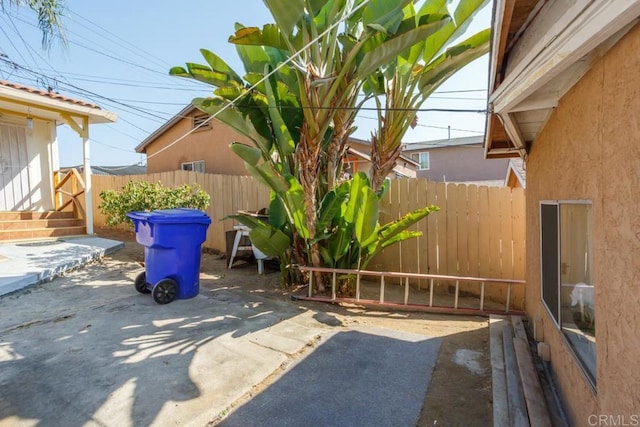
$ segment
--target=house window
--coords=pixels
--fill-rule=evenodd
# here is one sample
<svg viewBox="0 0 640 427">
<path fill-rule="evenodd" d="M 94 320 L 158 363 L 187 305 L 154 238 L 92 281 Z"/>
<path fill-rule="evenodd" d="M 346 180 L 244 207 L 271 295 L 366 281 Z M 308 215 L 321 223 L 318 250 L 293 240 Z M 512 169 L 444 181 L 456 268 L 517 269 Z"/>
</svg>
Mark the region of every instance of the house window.
<svg viewBox="0 0 640 427">
<path fill-rule="evenodd" d="M 412 160 L 413 160 L 419 163 L 419 169 L 422 170 L 429 170 L 430 168 L 430 161 L 429 152 L 422 152 L 420 153 L 416 153 L 412 154 Z"/>
<path fill-rule="evenodd" d="M 186 162 L 182 163 L 181 165 L 181 169 L 185 171 L 191 171 L 204 173 L 205 171 L 205 160 L 200 160 L 202 161 Z"/>
<path fill-rule="evenodd" d="M 207 114 L 199 114 L 201 115 L 194 116 L 193 119 L 193 129 L 197 131 L 209 129 L 211 129 L 211 120 L 209 120 L 210 116 Z"/>
<path fill-rule="evenodd" d="M 596 368 L 595 304 L 592 268 L 593 247 L 592 230 L 592 205 L 587 202 L 542 202 L 540 207 L 541 229 L 541 261 L 542 301 L 562 332 L 591 383 L 595 386 Z"/>
</svg>

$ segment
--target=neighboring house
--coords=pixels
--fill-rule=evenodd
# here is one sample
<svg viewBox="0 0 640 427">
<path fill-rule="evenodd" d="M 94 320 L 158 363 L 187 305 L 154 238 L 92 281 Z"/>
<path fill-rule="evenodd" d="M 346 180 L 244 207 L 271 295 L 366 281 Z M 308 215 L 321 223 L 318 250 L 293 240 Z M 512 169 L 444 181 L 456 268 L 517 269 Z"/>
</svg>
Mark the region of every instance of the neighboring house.
<svg viewBox="0 0 640 427">
<path fill-rule="evenodd" d="M 417 177 L 439 182 L 466 182 L 483 183 L 502 186 L 507 168 L 508 160 L 502 159 L 487 161 L 484 157 L 483 144 L 485 139 L 481 136 L 465 137 L 405 144 L 403 151 L 404 155 L 411 158 L 418 163 Z"/>
<path fill-rule="evenodd" d="M 98 166 L 92 165 L 91 170 L 93 175 L 110 175 L 114 176 L 135 175 L 144 175 L 147 173 L 146 166 L 140 165 L 116 166 Z M 84 168 L 81 164 L 76 166 L 62 168 L 61 172 L 65 172 L 71 169 L 75 169 L 82 174 L 84 172 Z"/>
<path fill-rule="evenodd" d="M 251 141 L 225 124 L 215 119 L 208 120 L 209 114 L 202 112 L 190 104 L 150 135 L 135 148 L 136 152 L 147 154 L 147 173 L 153 173 L 177 170 L 189 170 L 226 175 L 248 175 L 244 163 L 229 147 L 233 141 L 253 145 Z M 346 161 L 348 172 L 368 171 L 370 166 L 370 150 L 368 146 L 359 148 L 364 141 L 351 139 Z M 404 158 L 394 170 L 394 176 L 415 177 L 416 163 Z"/>
<path fill-rule="evenodd" d="M 346 165 L 347 172 L 351 174 L 359 171 L 369 173 L 371 166 L 371 146 L 369 141 L 354 138 L 350 138 L 348 143 L 349 147 L 347 152 Z M 401 154 L 397 161 L 390 178 L 417 178 L 418 163 L 407 156 Z"/>
<path fill-rule="evenodd" d="M 512 188 L 526 188 L 526 171 L 524 162 L 522 158 L 513 158 L 509 160 L 507 175 L 504 182 L 504 186 Z"/>
<path fill-rule="evenodd" d="M 56 208 L 54 175 L 59 171 L 59 150 L 64 149 L 64 142 L 58 142 L 56 129 L 58 125 L 67 125 L 77 133 L 83 142 L 85 166 L 89 166 L 89 127 L 94 124 L 115 122 L 117 117 L 115 113 L 103 110 L 97 106 L 83 101 L 5 81 L 0 81 L 0 211 L 51 211 Z M 91 199 L 91 182 L 90 173 L 84 176 L 86 206 L 86 230 L 90 235 L 93 231 L 93 215 Z"/>
<path fill-rule="evenodd" d="M 151 134 L 135 148 L 136 152 L 146 154 L 148 173 L 153 173 L 178 170 L 185 170 L 226 175 L 248 175 L 244 163 L 228 146 L 233 142 L 238 142 L 253 145 L 252 141 L 216 119 L 208 120 L 210 115 L 199 110 L 194 105 L 188 105 L 171 119 Z"/>
<path fill-rule="evenodd" d="M 519 156 L 526 160 L 527 249 L 526 311 L 541 355 L 550 361 L 550 369 L 571 425 L 637 425 L 640 421 L 640 246 L 640 113 L 640 0 L 547 1 L 497 0 L 494 7 L 490 77 L 488 129 L 485 149 L 488 158 Z"/>
</svg>

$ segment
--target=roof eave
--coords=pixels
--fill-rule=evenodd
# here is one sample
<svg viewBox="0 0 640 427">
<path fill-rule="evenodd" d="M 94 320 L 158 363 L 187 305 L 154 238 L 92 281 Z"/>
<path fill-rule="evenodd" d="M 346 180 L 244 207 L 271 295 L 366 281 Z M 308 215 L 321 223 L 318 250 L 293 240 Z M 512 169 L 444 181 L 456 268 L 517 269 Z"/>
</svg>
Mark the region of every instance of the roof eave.
<svg viewBox="0 0 640 427">
<path fill-rule="evenodd" d="M 41 108 L 44 110 L 76 116 L 87 117 L 90 124 L 103 123 L 112 123 L 117 121 L 117 113 L 101 109 L 97 107 L 92 107 L 61 100 L 54 99 L 40 94 L 28 92 L 15 88 L 4 86 L 0 86 L 0 99 L 10 102 L 23 105 L 28 107 L 33 105 L 33 108 Z"/>
<path fill-rule="evenodd" d="M 153 132 L 146 138 L 137 146 L 135 148 L 136 153 L 146 153 L 146 147 L 152 143 L 161 135 L 165 133 L 168 129 L 172 127 L 186 116 L 196 109 L 196 108 L 193 104 L 189 104 L 175 115 L 168 121 L 161 126 Z"/>
</svg>

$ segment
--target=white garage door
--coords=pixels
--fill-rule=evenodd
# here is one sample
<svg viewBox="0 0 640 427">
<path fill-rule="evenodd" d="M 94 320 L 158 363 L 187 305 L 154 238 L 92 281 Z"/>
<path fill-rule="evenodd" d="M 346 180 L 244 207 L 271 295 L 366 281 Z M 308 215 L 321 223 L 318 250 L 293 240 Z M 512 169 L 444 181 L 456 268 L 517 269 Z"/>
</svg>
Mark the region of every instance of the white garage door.
<svg viewBox="0 0 640 427">
<path fill-rule="evenodd" d="M 26 130 L 22 127 L 4 124 L 0 124 L 0 211 L 22 210 L 26 210 L 31 206 L 30 193 L 30 186 L 28 168 L 28 162 L 26 138 Z"/>
</svg>

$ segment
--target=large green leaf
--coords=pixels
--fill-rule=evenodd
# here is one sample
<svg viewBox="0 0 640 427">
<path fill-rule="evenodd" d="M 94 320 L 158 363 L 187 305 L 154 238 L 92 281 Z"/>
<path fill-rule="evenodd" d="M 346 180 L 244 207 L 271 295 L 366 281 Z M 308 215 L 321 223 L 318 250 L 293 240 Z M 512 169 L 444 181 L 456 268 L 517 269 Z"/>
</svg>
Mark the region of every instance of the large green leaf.
<svg viewBox="0 0 640 427">
<path fill-rule="evenodd" d="M 318 212 L 317 230 L 321 232 L 328 228 L 341 211 L 342 206 L 349 194 L 350 186 L 347 181 L 325 195 L 325 196 L 321 202 Z"/>
<path fill-rule="evenodd" d="M 281 50 L 288 50 L 289 48 L 278 27 L 273 24 L 265 24 L 262 29 L 255 27 L 243 27 L 237 30 L 235 34 L 228 39 L 229 42 L 238 45 L 247 45 L 268 47 L 272 47 Z"/>
<path fill-rule="evenodd" d="M 453 42 L 459 37 L 463 35 L 467 30 L 474 16 L 484 8 L 491 0 L 461 0 L 452 14 L 452 20 L 438 32 L 425 40 L 425 47 L 423 60 L 428 64 L 447 47 L 449 43 Z"/>
<path fill-rule="evenodd" d="M 384 246 L 384 243 L 403 231 L 407 229 L 431 213 L 439 210 L 439 207 L 432 205 L 419 209 L 405 215 L 399 219 L 386 224 L 380 228 L 378 233 L 379 239 Z"/>
<path fill-rule="evenodd" d="M 363 193 L 362 189 L 369 186 L 369 180 L 363 172 L 357 172 L 351 180 L 350 192 L 349 199 L 343 212 L 344 220 L 348 223 L 355 224 L 358 212 L 358 208 L 362 201 Z"/>
<path fill-rule="evenodd" d="M 403 14 L 402 9 L 412 0 L 370 0 L 362 13 L 363 25 L 383 32 L 386 34 L 394 34 L 400 25 L 403 19 Z"/>
<path fill-rule="evenodd" d="M 192 63 L 186 63 L 189 75 L 193 78 L 199 81 L 219 87 L 227 85 L 234 80 L 227 74 L 218 71 L 212 70 L 208 67 L 200 64 Z"/>
<path fill-rule="evenodd" d="M 365 78 L 381 66 L 385 65 L 394 59 L 400 54 L 415 44 L 420 42 L 431 35 L 445 24 L 449 17 L 439 21 L 423 25 L 392 38 L 369 51 L 365 53 L 358 67 L 355 78 L 359 80 Z"/>
<path fill-rule="evenodd" d="M 472 36 L 466 40 L 448 49 L 434 61 L 425 68 L 420 77 L 418 87 L 424 97 L 436 90 L 441 84 L 467 64 L 487 53 L 489 51 L 490 35 L 490 30 L 486 29 Z"/>
<path fill-rule="evenodd" d="M 335 261 L 332 256 L 330 252 L 326 247 L 322 246 L 321 245 L 319 249 L 323 260 L 326 265 L 330 268 L 335 268 Z"/>
<path fill-rule="evenodd" d="M 254 246 L 266 255 L 271 256 L 282 256 L 291 245 L 289 237 L 280 230 L 272 227 L 269 225 L 264 225 L 252 229 L 249 233 L 249 238 Z"/>
<path fill-rule="evenodd" d="M 231 215 L 224 216 L 224 219 L 233 219 L 246 226 L 252 229 L 262 226 L 267 225 L 262 221 L 254 216 L 243 214 L 235 214 Z"/>
<path fill-rule="evenodd" d="M 352 244 L 352 236 L 354 227 L 354 223 L 343 223 L 338 226 L 329 240 L 327 247 L 329 252 L 334 260 L 340 260 L 343 256 L 347 254 L 349 249 Z"/>
<path fill-rule="evenodd" d="M 169 75 L 173 76 L 190 78 L 192 77 L 189 73 L 184 67 L 178 66 L 173 66 L 175 67 L 171 67 L 169 71 Z"/>
<path fill-rule="evenodd" d="M 286 205 L 289 209 L 290 219 L 296 230 L 301 237 L 305 239 L 309 238 L 309 232 L 306 224 L 305 209 L 305 198 L 304 191 L 302 187 L 295 177 L 289 175 L 285 177 L 289 187 L 287 191 L 281 194 L 281 196 L 284 200 Z"/>
<path fill-rule="evenodd" d="M 367 265 L 369 261 L 383 249 L 395 243 L 414 237 L 418 237 L 422 233 L 415 231 L 408 231 L 407 229 L 430 214 L 439 210 L 437 206 L 431 205 L 409 213 L 399 219 L 386 224 L 378 229 L 377 234 L 377 243 L 366 242 L 369 250 L 363 264 L 363 268 Z"/>
<path fill-rule="evenodd" d="M 381 245 L 380 249 L 383 249 L 389 246 L 400 242 L 406 240 L 422 236 L 422 232 L 418 231 L 411 231 L 405 230 L 384 241 Z"/>
<path fill-rule="evenodd" d="M 439 13 L 443 13 L 443 11 L 446 11 L 446 6 L 449 0 L 429 0 L 425 1 L 417 12 L 418 15 L 427 15 Z"/>
<path fill-rule="evenodd" d="M 261 180 L 271 189 L 278 194 L 281 195 L 287 192 L 290 187 L 286 179 L 278 172 L 274 168 L 270 162 L 265 162 L 254 168 L 246 163 L 247 169 L 253 176 L 257 176 Z"/>
<path fill-rule="evenodd" d="M 444 22 L 441 28 L 425 39 L 414 44 L 408 49 L 399 54 L 397 60 L 397 66 L 402 68 L 402 74 L 410 73 L 415 65 L 422 60 L 426 45 L 431 39 L 435 37 L 451 24 L 451 19 L 449 15 L 445 13 L 432 13 L 432 14 L 412 16 L 404 21 L 399 32 L 403 33 L 408 31 L 417 26 L 427 25 L 433 23 L 440 22 Z"/>
<path fill-rule="evenodd" d="M 242 85 L 242 80 L 240 76 L 222 59 L 214 53 L 206 49 L 201 49 L 200 51 L 202 55 L 210 66 L 212 70 L 222 73 L 229 76 L 229 80 L 233 80 Z"/>
<path fill-rule="evenodd" d="M 287 223 L 287 213 L 285 208 L 281 199 L 275 192 L 271 191 L 270 197 L 269 210 L 269 223 L 274 227 L 280 229 Z"/>
<path fill-rule="evenodd" d="M 236 142 L 234 142 L 229 145 L 230 149 L 244 161 L 252 166 L 256 166 L 259 161 L 262 157 L 262 152 L 258 148 L 249 146 L 248 145 Z"/>
<path fill-rule="evenodd" d="M 293 31 L 305 13 L 305 0 L 264 0 L 278 26 L 287 38 L 291 37 L 293 35 Z"/>
<path fill-rule="evenodd" d="M 267 50 L 261 45 L 257 45 L 252 43 L 244 44 L 234 42 L 235 38 L 231 35 L 229 41 L 234 43 L 238 54 L 244 66 L 246 72 L 262 73 L 266 65 L 276 63 Z M 236 32 L 247 32 L 251 34 L 255 31 L 259 31 L 259 29 L 246 28 L 240 24 L 236 24 Z"/>
<path fill-rule="evenodd" d="M 274 94 L 272 88 L 270 79 L 265 80 L 267 98 L 269 103 L 269 114 L 272 124 L 274 133 L 276 137 L 277 146 L 279 147 L 279 151 L 282 156 L 288 156 L 294 153 L 295 147 L 295 143 L 288 128 L 281 115 L 277 103 L 280 100 Z"/>
<path fill-rule="evenodd" d="M 374 191 L 368 186 L 362 188 L 361 192 L 362 192 L 359 205 L 357 207 L 357 214 L 355 220 L 355 232 L 356 238 L 360 244 L 367 241 L 374 233 L 378 224 L 379 210 L 379 203 L 378 198 Z"/>
</svg>

